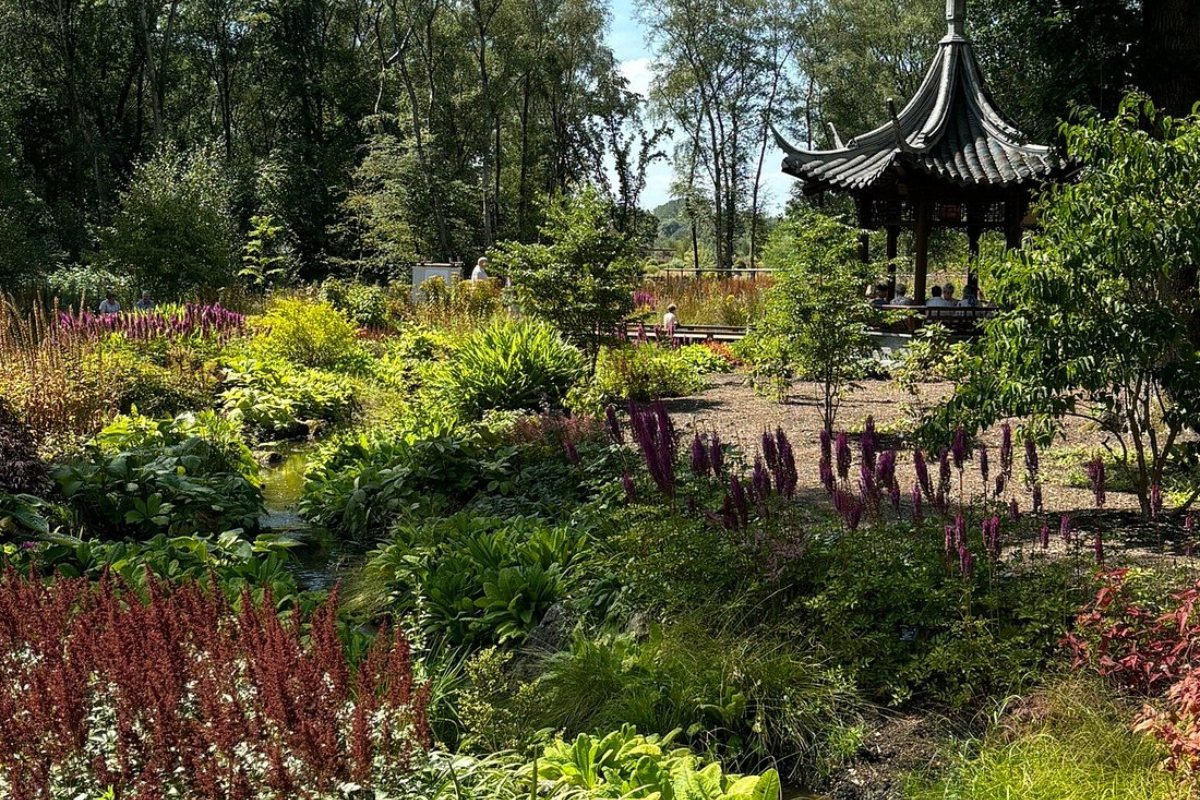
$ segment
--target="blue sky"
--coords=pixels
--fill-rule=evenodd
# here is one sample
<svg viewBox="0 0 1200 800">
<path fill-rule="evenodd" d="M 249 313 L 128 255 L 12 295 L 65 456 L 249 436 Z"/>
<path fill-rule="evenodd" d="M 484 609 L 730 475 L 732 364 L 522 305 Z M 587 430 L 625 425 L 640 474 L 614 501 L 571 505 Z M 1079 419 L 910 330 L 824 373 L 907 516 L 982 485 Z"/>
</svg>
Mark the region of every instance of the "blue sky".
<svg viewBox="0 0 1200 800">
<path fill-rule="evenodd" d="M 652 59 L 643 27 L 636 17 L 634 0 L 610 0 L 611 20 L 608 35 L 608 42 L 631 89 L 645 96 L 650 84 Z M 764 167 L 764 188 L 767 199 L 765 206 L 768 210 L 779 210 L 787 198 L 792 179 L 782 174 L 779 168 L 783 155 L 772 143 L 768 150 Z M 672 170 L 669 163 L 659 162 L 648 171 L 646 188 L 642 198 L 642 206 L 651 209 L 669 200 L 669 189 L 672 178 Z"/>
</svg>

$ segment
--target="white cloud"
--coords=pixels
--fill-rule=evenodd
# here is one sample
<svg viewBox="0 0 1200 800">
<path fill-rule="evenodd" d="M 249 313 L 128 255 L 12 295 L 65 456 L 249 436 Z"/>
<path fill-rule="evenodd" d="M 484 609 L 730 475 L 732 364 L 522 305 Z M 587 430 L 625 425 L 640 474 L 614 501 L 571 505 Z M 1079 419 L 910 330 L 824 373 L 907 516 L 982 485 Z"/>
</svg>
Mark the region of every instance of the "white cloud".
<svg viewBox="0 0 1200 800">
<path fill-rule="evenodd" d="M 621 73 L 628 81 L 630 90 L 647 98 L 652 77 L 652 59 L 648 57 L 641 57 L 622 61 L 619 66 Z"/>
</svg>

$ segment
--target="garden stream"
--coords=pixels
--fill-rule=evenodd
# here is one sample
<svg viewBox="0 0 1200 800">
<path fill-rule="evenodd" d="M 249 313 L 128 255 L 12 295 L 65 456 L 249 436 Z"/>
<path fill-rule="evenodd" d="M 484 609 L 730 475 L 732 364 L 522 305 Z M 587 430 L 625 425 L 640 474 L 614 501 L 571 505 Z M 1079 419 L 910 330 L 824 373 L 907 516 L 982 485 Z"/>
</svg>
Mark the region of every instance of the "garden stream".
<svg viewBox="0 0 1200 800">
<path fill-rule="evenodd" d="M 330 589 L 362 561 L 362 554 L 348 552 L 325 530 L 311 524 L 300 516 L 298 507 L 304 484 L 304 473 L 310 458 L 312 444 L 283 444 L 271 451 L 279 457 L 263 467 L 260 473 L 266 510 L 261 519 L 262 531 L 291 539 L 300 544 L 294 551 L 298 557 L 292 570 L 301 589 L 310 590 Z"/>
</svg>

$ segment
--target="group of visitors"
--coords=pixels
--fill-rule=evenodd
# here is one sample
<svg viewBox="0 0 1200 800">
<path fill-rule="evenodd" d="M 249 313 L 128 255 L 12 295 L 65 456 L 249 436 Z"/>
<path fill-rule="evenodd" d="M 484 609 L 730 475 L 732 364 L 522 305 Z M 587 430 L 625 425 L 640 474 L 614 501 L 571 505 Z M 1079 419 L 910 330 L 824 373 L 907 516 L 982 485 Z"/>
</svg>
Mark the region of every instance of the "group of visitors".
<svg viewBox="0 0 1200 800">
<path fill-rule="evenodd" d="M 967 282 L 962 299 L 955 298 L 956 286 L 951 282 L 947 282 L 943 285 L 933 285 L 930 290 L 930 296 L 924 305 L 929 308 L 977 307 L 983 304 L 976 281 Z M 875 296 L 871 303 L 878 307 L 890 305 L 895 306 L 915 305 L 915 299 L 907 295 L 907 285 L 897 283 L 894 297 L 888 301 L 888 285 L 881 283 L 875 285 Z"/>
<path fill-rule="evenodd" d="M 117 300 L 114 292 L 108 291 L 104 300 L 98 305 L 98 313 L 103 315 L 112 314 L 118 314 L 122 312 L 122 308 L 120 304 Z M 134 305 L 134 309 L 138 311 L 150 311 L 154 309 L 155 305 L 150 296 L 149 291 L 143 291 Z"/>
</svg>

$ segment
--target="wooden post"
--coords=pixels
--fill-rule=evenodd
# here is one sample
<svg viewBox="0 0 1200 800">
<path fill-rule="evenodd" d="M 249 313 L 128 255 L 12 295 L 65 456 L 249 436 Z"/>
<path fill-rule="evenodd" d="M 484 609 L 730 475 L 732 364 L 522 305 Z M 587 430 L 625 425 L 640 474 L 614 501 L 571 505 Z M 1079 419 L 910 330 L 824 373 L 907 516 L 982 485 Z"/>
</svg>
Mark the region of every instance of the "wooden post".
<svg viewBox="0 0 1200 800">
<path fill-rule="evenodd" d="M 896 260 L 898 252 L 898 240 L 901 228 L 897 225 L 891 225 L 887 227 L 887 234 L 886 253 L 888 261 L 887 274 L 888 272 L 888 295 L 889 301 L 895 298 L 896 278 Z"/>
<path fill-rule="evenodd" d="M 967 268 L 967 283 L 972 284 L 975 278 L 975 272 L 979 258 L 980 249 L 979 246 L 982 230 L 977 226 L 968 226 L 969 256 Z"/>
<path fill-rule="evenodd" d="M 870 264 L 870 234 L 866 231 L 862 231 L 859 236 L 859 256 L 862 263 L 866 264 Z"/>
<path fill-rule="evenodd" d="M 912 294 L 914 305 L 924 305 L 926 300 L 926 289 L 928 262 L 928 247 L 932 224 L 932 205 L 930 200 L 925 197 L 917 198 L 915 237 L 915 268 L 914 283 Z"/>
<path fill-rule="evenodd" d="M 1006 245 L 1008 249 L 1020 249 L 1022 245 L 1022 237 L 1023 233 L 1021 224 L 1027 203 L 1023 197 L 1013 195 L 1008 198 L 1005 205 L 1005 225 Z"/>
</svg>

